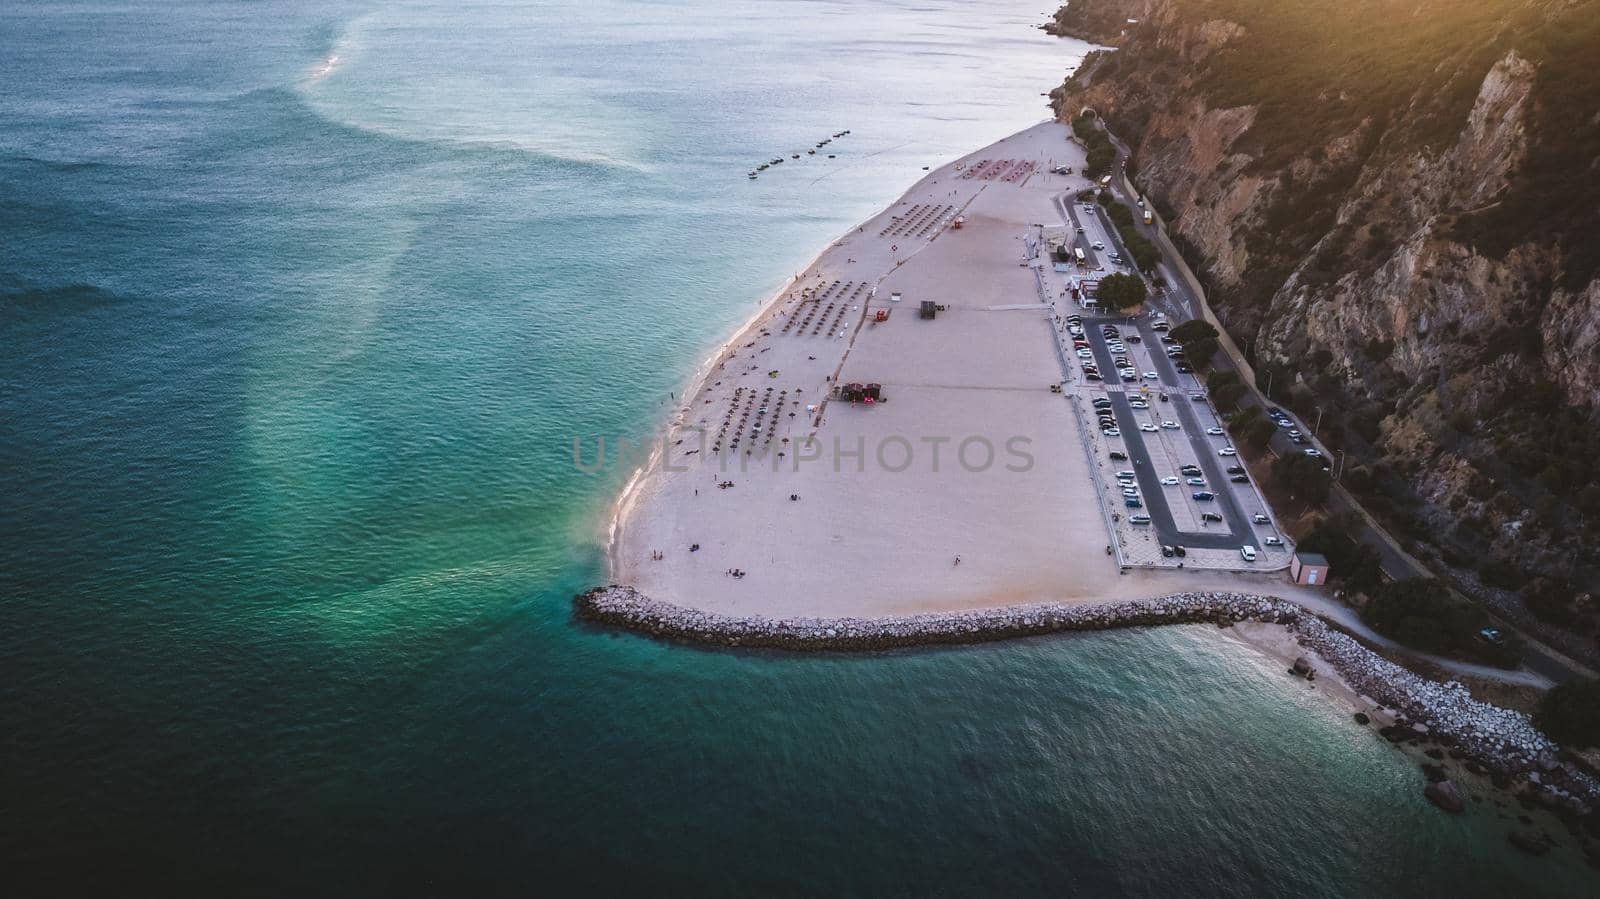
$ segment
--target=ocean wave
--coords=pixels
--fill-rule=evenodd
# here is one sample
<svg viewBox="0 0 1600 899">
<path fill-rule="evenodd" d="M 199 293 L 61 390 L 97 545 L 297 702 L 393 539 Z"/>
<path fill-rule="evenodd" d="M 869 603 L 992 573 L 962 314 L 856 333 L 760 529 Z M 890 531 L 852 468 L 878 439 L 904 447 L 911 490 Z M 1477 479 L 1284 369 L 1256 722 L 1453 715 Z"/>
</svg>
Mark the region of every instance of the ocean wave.
<svg viewBox="0 0 1600 899">
<path fill-rule="evenodd" d="M 365 36 L 375 12 L 345 22 L 330 33 L 326 51 L 294 86 L 294 92 L 309 111 L 325 122 L 365 133 L 414 144 L 518 154 L 524 157 L 613 173 L 620 171 L 650 175 L 654 170 L 645 164 L 591 147 L 576 148 L 509 135 L 440 134 L 423 133 L 400 124 L 377 122 L 354 115 L 350 109 L 337 109 L 325 92 L 326 82 L 333 74 L 350 70 L 353 62 L 369 49 Z"/>
</svg>

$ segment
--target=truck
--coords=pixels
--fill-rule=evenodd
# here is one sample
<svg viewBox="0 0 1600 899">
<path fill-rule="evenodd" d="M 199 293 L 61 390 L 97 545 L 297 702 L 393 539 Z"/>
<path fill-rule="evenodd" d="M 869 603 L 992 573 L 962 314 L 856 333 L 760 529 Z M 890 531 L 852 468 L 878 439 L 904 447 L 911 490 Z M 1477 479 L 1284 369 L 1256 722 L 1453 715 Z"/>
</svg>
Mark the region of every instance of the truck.
<svg viewBox="0 0 1600 899">
<path fill-rule="evenodd" d="M 1153 215 L 1151 210 L 1145 209 L 1143 212 L 1143 222 L 1146 226 L 1153 224 Z"/>
<path fill-rule="evenodd" d="M 1077 263 L 1080 267 L 1087 267 L 1087 261 L 1085 253 L 1082 247 L 1074 247 L 1074 256 Z"/>
</svg>

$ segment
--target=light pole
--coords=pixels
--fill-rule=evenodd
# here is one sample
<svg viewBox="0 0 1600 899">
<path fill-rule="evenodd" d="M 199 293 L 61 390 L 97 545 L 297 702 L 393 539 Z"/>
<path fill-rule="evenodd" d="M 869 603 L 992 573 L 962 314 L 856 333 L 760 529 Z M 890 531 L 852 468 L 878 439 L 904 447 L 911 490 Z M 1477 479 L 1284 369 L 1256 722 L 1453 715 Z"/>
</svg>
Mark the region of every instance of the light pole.
<svg viewBox="0 0 1600 899">
<path fill-rule="evenodd" d="M 1336 460 L 1333 477 L 1333 481 L 1338 481 L 1342 474 L 1342 470 L 1345 459 L 1345 451 L 1342 449 L 1336 450 L 1337 455 Z"/>
<path fill-rule="evenodd" d="M 1313 427 L 1313 432 L 1314 436 L 1318 434 L 1320 429 L 1320 424 L 1323 414 L 1323 408 L 1317 405 L 1317 417 L 1316 422 Z"/>
</svg>

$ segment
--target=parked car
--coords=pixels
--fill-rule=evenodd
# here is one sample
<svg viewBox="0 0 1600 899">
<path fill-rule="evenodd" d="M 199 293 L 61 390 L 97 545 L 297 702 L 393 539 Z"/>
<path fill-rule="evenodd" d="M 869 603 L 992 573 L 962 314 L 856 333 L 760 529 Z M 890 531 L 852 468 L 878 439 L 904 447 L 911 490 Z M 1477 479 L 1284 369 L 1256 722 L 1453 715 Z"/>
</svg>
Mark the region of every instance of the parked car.
<svg viewBox="0 0 1600 899">
<path fill-rule="evenodd" d="M 1271 522 L 1268 516 L 1262 513 L 1256 513 L 1253 517 L 1253 522 L 1257 524 L 1267 524 Z"/>
<path fill-rule="evenodd" d="M 1103 430 L 1104 436 L 1111 437 L 1120 437 L 1120 430 L 1114 427 Z"/>
<path fill-rule="evenodd" d="M 1129 508 L 1142 508 L 1143 506 L 1142 502 L 1136 498 L 1127 498 L 1125 501 L 1125 506 Z"/>
<path fill-rule="evenodd" d="M 1162 429 L 1173 430 L 1179 429 L 1178 423 L 1170 420 L 1164 420 L 1160 422 L 1160 426 Z"/>
<path fill-rule="evenodd" d="M 1143 514 L 1130 515 L 1129 522 L 1136 525 L 1149 525 L 1151 522 L 1150 516 Z"/>
<path fill-rule="evenodd" d="M 1238 455 L 1234 447 L 1228 446 L 1218 450 L 1219 456 L 1230 457 Z"/>
<path fill-rule="evenodd" d="M 1278 536 L 1269 536 L 1264 538 L 1263 543 L 1267 546 L 1283 546 L 1283 541 Z"/>
<path fill-rule="evenodd" d="M 1249 562 L 1255 562 L 1257 557 L 1257 552 L 1254 546 L 1248 545 L 1240 547 L 1240 554 L 1244 561 Z"/>
<path fill-rule="evenodd" d="M 1246 475 L 1238 474 L 1230 477 L 1230 481 L 1234 483 L 1240 483 L 1245 484 L 1249 483 L 1249 479 Z"/>
<path fill-rule="evenodd" d="M 1161 479 L 1161 484 L 1165 486 L 1174 486 L 1179 484 L 1180 480 L 1175 476 L 1168 476 Z"/>
<path fill-rule="evenodd" d="M 1225 433 L 1223 429 L 1219 427 L 1211 427 L 1206 430 L 1206 435 L 1216 436 L 1220 436 Z"/>
<path fill-rule="evenodd" d="M 1213 501 L 1215 498 L 1215 494 L 1208 491 L 1197 491 L 1192 494 L 1193 499 L 1197 501 Z"/>
<path fill-rule="evenodd" d="M 1246 469 L 1241 466 L 1236 465 L 1232 466 L 1229 466 L 1226 470 L 1228 474 L 1240 474 L 1245 473 Z"/>
<path fill-rule="evenodd" d="M 1203 521 L 1220 523 L 1224 520 L 1221 514 L 1212 512 L 1205 512 L 1200 516 Z"/>
</svg>

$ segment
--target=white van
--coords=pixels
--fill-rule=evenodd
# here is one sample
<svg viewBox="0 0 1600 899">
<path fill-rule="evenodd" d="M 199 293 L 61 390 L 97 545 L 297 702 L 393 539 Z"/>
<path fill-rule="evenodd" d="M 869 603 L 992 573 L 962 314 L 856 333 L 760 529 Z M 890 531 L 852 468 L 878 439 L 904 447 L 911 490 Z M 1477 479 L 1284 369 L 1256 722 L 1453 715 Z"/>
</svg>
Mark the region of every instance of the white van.
<svg viewBox="0 0 1600 899">
<path fill-rule="evenodd" d="M 1240 554 L 1244 561 L 1253 563 L 1257 557 L 1257 549 L 1252 545 L 1245 545 L 1240 548 Z"/>
</svg>

